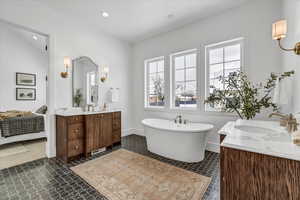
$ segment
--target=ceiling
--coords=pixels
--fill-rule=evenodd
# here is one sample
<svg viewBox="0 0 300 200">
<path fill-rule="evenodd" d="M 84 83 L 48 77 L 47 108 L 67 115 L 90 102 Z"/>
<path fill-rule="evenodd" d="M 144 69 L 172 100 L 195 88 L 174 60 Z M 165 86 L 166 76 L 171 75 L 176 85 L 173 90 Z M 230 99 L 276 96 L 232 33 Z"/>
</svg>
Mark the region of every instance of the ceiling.
<svg viewBox="0 0 300 200">
<path fill-rule="evenodd" d="M 0 21 L 0 26 L 9 30 L 10 30 L 10 32 L 14 34 L 19 38 L 23 40 L 28 44 L 39 51 L 43 52 L 47 52 L 45 50 L 47 43 L 48 38 L 45 36 L 26 29 L 22 27 L 15 25 L 10 24 L 5 22 Z"/>
<path fill-rule="evenodd" d="M 217 14 L 223 11 L 240 5 L 251 0 L 42 0 L 43 3 L 50 7 L 76 17 L 83 19 L 93 25 L 97 26 L 106 32 L 126 41 L 135 42 L 160 34 L 194 22 L 202 18 Z M 109 18 L 104 18 L 100 15 L 102 11 L 108 12 L 110 16 Z"/>
</svg>

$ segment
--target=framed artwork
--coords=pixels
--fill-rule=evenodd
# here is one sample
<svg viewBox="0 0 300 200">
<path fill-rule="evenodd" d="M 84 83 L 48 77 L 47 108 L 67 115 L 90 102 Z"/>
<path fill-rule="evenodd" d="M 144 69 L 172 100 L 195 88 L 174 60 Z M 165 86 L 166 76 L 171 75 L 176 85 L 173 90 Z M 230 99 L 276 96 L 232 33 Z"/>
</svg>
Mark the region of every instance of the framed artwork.
<svg viewBox="0 0 300 200">
<path fill-rule="evenodd" d="M 36 99 L 36 89 L 34 88 L 16 88 L 16 100 L 29 101 L 35 101 Z"/>
<path fill-rule="evenodd" d="M 35 74 L 21 73 L 17 72 L 16 75 L 16 85 L 29 86 L 36 86 L 36 76 Z"/>
</svg>

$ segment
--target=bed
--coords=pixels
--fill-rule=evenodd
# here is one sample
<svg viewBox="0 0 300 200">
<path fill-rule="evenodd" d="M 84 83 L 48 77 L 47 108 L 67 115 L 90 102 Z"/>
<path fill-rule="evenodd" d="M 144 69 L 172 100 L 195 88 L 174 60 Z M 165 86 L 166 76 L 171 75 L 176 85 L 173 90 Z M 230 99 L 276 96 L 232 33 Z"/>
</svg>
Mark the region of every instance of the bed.
<svg viewBox="0 0 300 200">
<path fill-rule="evenodd" d="M 41 138 L 46 138 L 45 124 L 46 120 L 46 115 L 35 113 L 32 114 L 34 115 L 22 117 L 16 117 L 4 120 L 0 120 L 0 145 L 5 144 L 22 141 L 31 140 Z"/>
</svg>

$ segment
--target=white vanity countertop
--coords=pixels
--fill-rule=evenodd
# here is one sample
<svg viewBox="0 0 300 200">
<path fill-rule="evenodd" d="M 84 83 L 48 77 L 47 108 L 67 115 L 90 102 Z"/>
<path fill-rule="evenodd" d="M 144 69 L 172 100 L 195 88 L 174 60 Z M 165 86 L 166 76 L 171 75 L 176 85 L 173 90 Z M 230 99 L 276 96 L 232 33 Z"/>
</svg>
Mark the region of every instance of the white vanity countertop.
<svg viewBox="0 0 300 200">
<path fill-rule="evenodd" d="M 107 109 L 109 110 L 101 111 L 89 111 L 73 110 L 60 110 L 56 111 L 56 115 L 63 116 L 69 116 L 84 115 L 101 114 L 106 113 L 119 112 L 123 110 L 119 109 Z"/>
<path fill-rule="evenodd" d="M 236 122 L 230 121 L 221 129 L 217 132 L 226 136 L 221 145 L 221 146 L 252 152 L 283 158 L 300 161 L 300 146 L 293 144 L 291 136 L 284 128 L 279 126 L 279 122 L 264 122 L 271 125 L 277 124 L 278 128 L 277 132 L 261 133 L 251 132 L 247 132 L 242 130 L 235 127 Z"/>
</svg>

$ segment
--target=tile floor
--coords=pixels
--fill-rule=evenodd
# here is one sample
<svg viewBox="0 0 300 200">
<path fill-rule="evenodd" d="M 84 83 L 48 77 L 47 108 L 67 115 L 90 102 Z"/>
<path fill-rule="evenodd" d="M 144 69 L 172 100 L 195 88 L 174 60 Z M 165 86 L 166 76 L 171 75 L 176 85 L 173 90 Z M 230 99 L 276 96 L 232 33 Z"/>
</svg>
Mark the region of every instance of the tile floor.
<svg viewBox="0 0 300 200">
<path fill-rule="evenodd" d="M 72 162 L 67 165 L 56 159 L 48 159 L 46 158 L 23 164 L 12 168 L 4 169 L 0 171 L 0 200 L 17 200 L 21 199 L 28 200 L 53 200 L 58 200 L 62 199 L 69 200 L 93 200 L 106 200 L 106 198 L 89 185 L 83 180 L 72 172 L 69 167 L 74 166 L 87 161 L 108 153 L 114 150 L 121 148 L 120 144 L 112 149 L 87 159 L 83 158 L 79 160 Z M 190 164 L 172 160 L 151 153 L 147 151 L 145 138 L 137 135 L 131 135 L 122 138 L 122 148 L 130 150 L 145 155 L 170 164 L 179 167 L 207 176 L 212 177 L 211 183 L 203 198 L 206 200 L 219 200 L 219 154 L 207 151 L 205 158 L 202 162 Z"/>
</svg>

